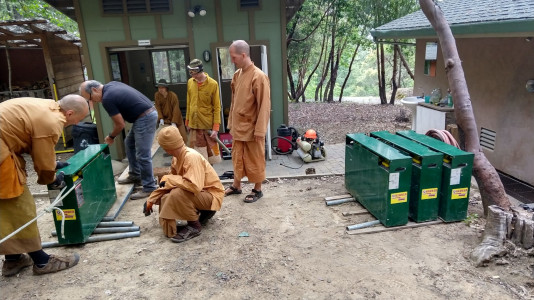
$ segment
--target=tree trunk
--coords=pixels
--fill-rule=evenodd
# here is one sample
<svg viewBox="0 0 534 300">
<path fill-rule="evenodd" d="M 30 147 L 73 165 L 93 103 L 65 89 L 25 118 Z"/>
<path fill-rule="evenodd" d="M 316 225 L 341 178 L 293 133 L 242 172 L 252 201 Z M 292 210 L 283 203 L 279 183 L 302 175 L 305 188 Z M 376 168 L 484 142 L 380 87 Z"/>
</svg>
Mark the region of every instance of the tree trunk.
<svg viewBox="0 0 534 300">
<path fill-rule="evenodd" d="M 396 49 L 398 49 L 398 53 L 401 61 L 404 67 L 411 78 L 413 80 L 415 79 L 414 75 L 410 69 L 410 68 L 405 59 L 400 48 L 400 47 Z"/>
<path fill-rule="evenodd" d="M 489 205 L 496 205 L 508 211 L 511 205 L 500 179 L 495 169 L 487 159 L 484 154 L 480 146 L 476 122 L 474 117 L 467 85 L 454 38 L 446 20 L 439 6 L 435 4 L 432 0 L 419 0 L 420 5 L 424 13 L 434 28 L 438 36 L 445 64 L 445 68 L 449 84 L 454 100 L 455 111 L 454 111 L 458 126 L 465 133 L 465 140 L 466 150 L 474 154 L 473 174 L 476 180 L 480 190 L 485 216 L 487 213 Z"/>
<path fill-rule="evenodd" d="M 385 79 L 385 72 L 384 51 L 383 44 L 379 43 L 378 45 L 377 43 L 377 54 L 378 76 L 378 81 L 379 93 L 381 104 L 387 104 L 386 92 Z"/>
<path fill-rule="evenodd" d="M 339 102 L 341 102 L 343 94 L 344 89 L 349 78 L 351 73 L 352 66 L 359 49 L 360 45 L 361 44 L 357 44 L 352 56 L 349 66 L 347 74 L 342 85 L 339 98 Z"/>
<path fill-rule="evenodd" d="M 399 47 L 398 45 L 394 45 L 394 49 L 393 66 L 392 75 L 391 79 L 392 87 L 391 95 L 389 104 L 394 104 L 396 93 L 398 86 L 396 80 L 398 69 L 398 51 L 397 51 Z"/>
</svg>

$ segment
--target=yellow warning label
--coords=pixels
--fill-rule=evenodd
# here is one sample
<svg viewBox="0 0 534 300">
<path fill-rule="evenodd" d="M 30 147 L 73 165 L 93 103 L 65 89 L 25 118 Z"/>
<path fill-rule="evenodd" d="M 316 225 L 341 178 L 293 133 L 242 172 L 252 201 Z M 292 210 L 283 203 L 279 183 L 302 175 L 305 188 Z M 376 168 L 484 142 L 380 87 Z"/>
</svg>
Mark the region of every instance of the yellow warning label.
<svg viewBox="0 0 534 300">
<path fill-rule="evenodd" d="M 76 216 L 75 211 L 74 209 L 67 209 L 63 210 L 65 216 L 65 220 L 76 220 Z M 61 221 L 62 220 L 62 216 L 60 212 L 57 210 L 55 210 L 56 215 L 56 219 L 57 221 Z"/>
<path fill-rule="evenodd" d="M 392 193 L 391 196 L 391 204 L 395 204 L 407 202 L 407 197 L 408 193 L 406 192 L 399 192 L 397 193 Z"/>
<path fill-rule="evenodd" d="M 459 189 L 454 189 L 452 190 L 451 199 L 459 199 L 466 198 L 468 193 L 468 188 L 457 188 Z"/>
<path fill-rule="evenodd" d="M 429 199 L 433 199 L 437 198 L 437 196 L 438 188 L 427 188 L 429 189 L 424 189 L 422 190 L 421 199 L 424 200 Z"/>
</svg>

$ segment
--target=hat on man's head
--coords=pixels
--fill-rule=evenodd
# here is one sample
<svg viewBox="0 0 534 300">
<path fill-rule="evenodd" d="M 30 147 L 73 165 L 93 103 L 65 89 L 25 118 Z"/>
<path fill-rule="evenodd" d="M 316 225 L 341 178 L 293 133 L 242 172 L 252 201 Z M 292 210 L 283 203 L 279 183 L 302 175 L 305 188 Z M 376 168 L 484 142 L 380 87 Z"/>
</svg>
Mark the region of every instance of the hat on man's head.
<svg viewBox="0 0 534 300">
<path fill-rule="evenodd" d="M 199 71 L 203 69 L 203 65 L 201 61 L 198 59 L 193 59 L 187 67 L 190 70 L 197 70 Z"/>
<path fill-rule="evenodd" d="M 168 87 L 168 84 L 166 80 L 164 79 L 160 79 L 158 82 L 157 87 L 163 86 L 164 87 Z"/>
<path fill-rule="evenodd" d="M 177 127 L 172 126 L 168 126 L 160 130 L 157 137 L 159 145 L 165 150 L 172 150 L 177 149 L 184 146 L 184 142 L 182 137 Z"/>
</svg>

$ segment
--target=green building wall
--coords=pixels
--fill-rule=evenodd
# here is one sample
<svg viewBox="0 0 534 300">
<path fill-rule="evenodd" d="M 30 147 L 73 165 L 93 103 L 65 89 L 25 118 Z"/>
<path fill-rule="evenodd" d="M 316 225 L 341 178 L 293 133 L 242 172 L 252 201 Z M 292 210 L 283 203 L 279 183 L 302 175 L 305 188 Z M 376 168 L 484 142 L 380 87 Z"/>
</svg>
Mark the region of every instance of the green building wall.
<svg viewBox="0 0 534 300">
<path fill-rule="evenodd" d="M 198 0 L 192 1 L 176 0 L 172 1 L 172 13 L 157 15 L 102 16 L 101 1 L 87 0 L 79 0 L 77 8 L 79 16 L 78 20 L 84 49 L 85 63 L 88 68 L 89 79 L 94 79 L 105 83 L 110 80 L 107 47 L 137 47 L 138 40 L 151 40 L 152 45 L 179 44 L 188 44 L 191 58 L 200 58 L 205 50 L 212 52 L 212 61 L 205 64 L 204 68 L 213 78 L 218 77 L 213 71 L 215 65 L 215 47 L 229 46 L 233 40 L 242 39 L 247 40 L 252 45 L 267 45 L 268 69 L 271 85 L 272 112 L 271 117 L 271 132 L 274 133 L 279 124 L 287 122 L 287 113 L 286 94 L 283 90 L 285 77 L 284 72 L 285 53 L 283 55 L 282 42 L 285 37 L 285 0 L 260 1 L 260 7 L 252 10 L 239 10 L 239 0 Z M 101 139 L 111 131 L 113 125 L 111 120 L 100 104 L 96 111 Z M 187 16 L 188 2 L 192 5 L 202 5 L 207 11 L 206 16 L 191 18 Z M 123 157 L 122 145 L 113 145 L 111 149 L 112 155 L 115 159 Z"/>
</svg>

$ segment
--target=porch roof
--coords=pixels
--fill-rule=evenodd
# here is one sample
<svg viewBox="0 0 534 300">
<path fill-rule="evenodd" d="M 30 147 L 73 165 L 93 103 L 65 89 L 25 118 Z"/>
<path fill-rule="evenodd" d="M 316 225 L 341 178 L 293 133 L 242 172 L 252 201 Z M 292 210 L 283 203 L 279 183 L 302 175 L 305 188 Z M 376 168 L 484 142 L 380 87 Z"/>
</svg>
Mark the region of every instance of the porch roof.
<svg viewBox="0 0 534 300">
<path fill-rule="evenodd" d="M 438 2 L 451 28 L 452 32 L 455 36 L 477 37 L 488 36 L 532 36 L 534 33 L 534 0 L 501 0 L 497 1 L 491 0 L 446 0 Z M 423 12 L 420 10 L 400 18 L 371 30 L 371 35 L 376 39 L 411 38 L 436 37 L 435 31 L 426 17 Z"/>
</svg>

